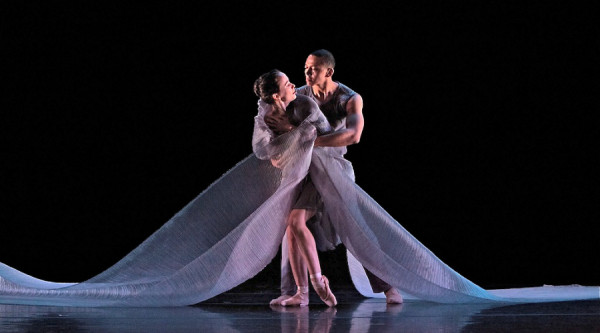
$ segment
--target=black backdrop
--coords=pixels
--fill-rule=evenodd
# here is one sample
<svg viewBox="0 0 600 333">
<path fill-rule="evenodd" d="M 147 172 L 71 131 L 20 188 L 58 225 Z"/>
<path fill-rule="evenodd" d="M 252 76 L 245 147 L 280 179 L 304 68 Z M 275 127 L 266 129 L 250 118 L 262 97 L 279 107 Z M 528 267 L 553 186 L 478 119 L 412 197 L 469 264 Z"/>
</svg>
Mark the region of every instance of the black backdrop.
<svg viewBox="0 0 600 333">
<path fill-rule="evenodd" d="M 3 1 L 3 95 L 3 144 L 0 261 L 37 277 L 57 281 L 80 281 L 91 277 L 119 260 L 228 169 L 251 152 L 250 141 L 256 104 L 251 85 L 257 76 L 275 67 L 285 72 L 296 85 L 303 84 L 302 66 L 308 53 L 319 48 L 329 49 L 338 58 L 335 77 L 363 95 L 366 126 L 361 143 L 349 148 L 348 159 L 354 163 L 357 183 L 413 234 L 455 270 L 485 288 L 577 283 L 598 286 L 600 277 L 597 267 L 598 177 L 593 162 L 597 125 L 590 120 L 596 105 L 586 102 L 585 84 L 598 64 L 580 56 L 594 44 L 597 49 L 596 28 L 591 22 L 591 11 L 550 2 L 469 2 L 417 6 L 401 4 L 298 6 L 247 2 L 206 5 L 163 2 L 159 4 L 96 1 L 70 4 L 46 2 L 10 5 Z M 339 283 L 348 283 L 342 249 L 323 256 L 323 271 Z M 255 279 L 267 286 L 278 287 L 278 266 L 275 262 Z"/>
</svg>

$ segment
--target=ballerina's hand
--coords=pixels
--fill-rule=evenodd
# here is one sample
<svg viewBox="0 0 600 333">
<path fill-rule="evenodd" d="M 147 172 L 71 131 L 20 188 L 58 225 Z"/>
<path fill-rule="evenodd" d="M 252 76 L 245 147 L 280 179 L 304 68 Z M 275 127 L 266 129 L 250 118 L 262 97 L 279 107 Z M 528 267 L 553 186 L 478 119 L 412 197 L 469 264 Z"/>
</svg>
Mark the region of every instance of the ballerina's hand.
<svg viewBox="0 0 600 333">
<path fill-rule="evenodd" d="M 286 133 L 293 129 L 293 125 L 289 121 L 288 117 L 283 113 L 272 113 L 265 116 L 264 120 L 268 127 L 274 132 L 278 134 Z"/>
</svg>

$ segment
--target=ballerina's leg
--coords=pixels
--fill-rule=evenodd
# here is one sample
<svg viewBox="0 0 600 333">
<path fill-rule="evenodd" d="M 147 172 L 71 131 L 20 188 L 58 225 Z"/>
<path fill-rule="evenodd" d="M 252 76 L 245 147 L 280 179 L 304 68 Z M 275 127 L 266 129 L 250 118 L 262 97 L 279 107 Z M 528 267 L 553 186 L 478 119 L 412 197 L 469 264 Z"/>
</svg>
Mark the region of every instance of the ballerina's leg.
<svg viewBox="0 0 600 333">
<path fill-rule="evenodd" d="M 290 263 L 299 260 L 295 258 L 301 257 L 304 261 L 310 274 L 311 280 L 313 287 L 321 299 L 329 306 L 335 306 L 338 302 L 329 287 L 329 283 L 326 277 L 321 275 L 321 270 L 315 241 L 313 235 L 307 227 L 305 222 L 315 213 L 302 209 L 293 209 L 288 220 L 288 238 L 291 239 L 290 248 Z M 294 275 L 299 286 L 305 281 L 297 265 Z M 281 302 L 284 306 L 292 303 L 292 298 Z M 308 292 L 306 298 L 306 304 L 308 304 Z M 296 293 L 299 297 L 303 296 Z M 293 265 L 292 270 L 294 271 Z"/>
</svg>

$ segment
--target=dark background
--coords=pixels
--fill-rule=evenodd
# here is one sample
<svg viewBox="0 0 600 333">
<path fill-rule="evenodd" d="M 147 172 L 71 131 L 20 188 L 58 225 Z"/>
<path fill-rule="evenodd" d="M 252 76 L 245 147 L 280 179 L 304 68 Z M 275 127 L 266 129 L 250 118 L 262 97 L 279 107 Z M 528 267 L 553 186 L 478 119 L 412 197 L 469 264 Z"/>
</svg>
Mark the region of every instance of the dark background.
<svg viewBox="0 0 600 333">
<path fill-rule="evenodd" d="M 253 81 L 262 73 L 277 67 L 299 86 L 303 84 L 303 64 L 309 52 L 322 47 L 331 50 L 338 60 L 334 77 L 363 95 L 366 127 L 360 144 L 350 147 L 346 157 L 354 163 L 357 183 L 402 224 L 453 269 L 485 288 L 538 286 L 544 284 L 600 285 L 598 231 L 597 125 L 591 118 L 597 111 L 597 85 L 590 85 L 598 62 L 582 55 L 598 48 L 597 29 L 589 9 L 555 2 L 467 2 L 420 5 L 393 4 L 296 6 L 252 1 L 214 5 L 164 2 L 159 4 L 92 1 L 69 4 L 62 2 L 3 2 L 2 19 L 2 129 L 0 261 L 34 276 L 52 281 L 81 281 L 100 273 L 128 253 L 216 179 L 252 151 L 250 142 L 257 100 L 252 91 Z M 339 285 L 349 283 L 343 249 L 322 256 L 324 273 Z M 278 259 L 252 281 L 262 286 L 278 288 Z"/>
</svg>

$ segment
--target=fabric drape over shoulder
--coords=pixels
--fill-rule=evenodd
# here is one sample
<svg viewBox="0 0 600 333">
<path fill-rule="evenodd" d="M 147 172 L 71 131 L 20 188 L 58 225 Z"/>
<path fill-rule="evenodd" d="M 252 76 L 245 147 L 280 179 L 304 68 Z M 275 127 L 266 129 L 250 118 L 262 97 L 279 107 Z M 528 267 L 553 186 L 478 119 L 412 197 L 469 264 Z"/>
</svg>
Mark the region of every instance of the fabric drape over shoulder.
<svg viewBox="0 0 600 333">
<path fill-rule="evenodd" d="M 235 287 L 259 273 L 276 256 L 284 234 L 286 218 L 298 193 L 299 184 L 308 174 L 321 194 L 329 221 L 348 250 L 349 268 L 355 287 L 365 296 L 383 297 L 370 292 L 363 266 L 397 288 L 406 296 L 437 302 L 451 303 L 494 302 L 536 302 L 599 298 L 599 287 L 548 287 L 502 290 L 485 290 L 463 277 L 445 264 L 406 230 L 355 183 L 351 169 L 338 148 L 313 148 L 315 137 L 331 129 L 318 109 L 311 107 L 310 112 L 296 114 L 299 125 L 289 133 L 276 137 L 262 120 L 268 107 L 260 102 L 252 142 L 254 153 L 246 157 L 207 188 L 136 248 L 115 264 L 89 280 L 77 283 L 62 283 L 43 281 L 0 263 L 0 303 L 14 304 L 89 306 L 179 306 L 196 304 Z"/>
</svg>

